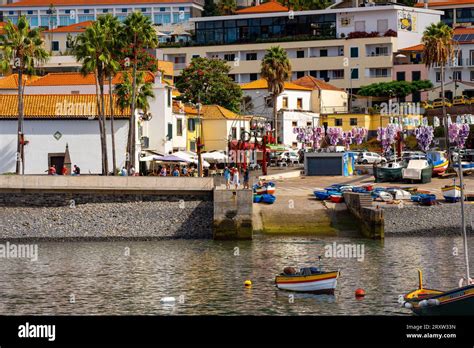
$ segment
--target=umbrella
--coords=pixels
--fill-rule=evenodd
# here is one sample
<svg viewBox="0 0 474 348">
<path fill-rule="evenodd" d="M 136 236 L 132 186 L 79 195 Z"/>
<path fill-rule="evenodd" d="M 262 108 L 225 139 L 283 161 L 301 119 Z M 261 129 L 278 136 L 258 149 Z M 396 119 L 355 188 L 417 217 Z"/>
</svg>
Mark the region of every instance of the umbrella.
<svg viewBox="0 0 474 348">
<path fill-rule="evenodd" d="M 202 159 L 203 159 L 211 163 L 227 163 L 228 161 L 228 159 L 226 155 L 222 153 L 218 152 L 210 152 L 202 154 Z"/>
<path fill-rule="evenodd" d="M 161 161 L 164 162 L 192 162 L 188 159 L 187 159 L 173 155 L 167 155 L 165 156 L 156 156 L 155 160 Z"/>
</svg>

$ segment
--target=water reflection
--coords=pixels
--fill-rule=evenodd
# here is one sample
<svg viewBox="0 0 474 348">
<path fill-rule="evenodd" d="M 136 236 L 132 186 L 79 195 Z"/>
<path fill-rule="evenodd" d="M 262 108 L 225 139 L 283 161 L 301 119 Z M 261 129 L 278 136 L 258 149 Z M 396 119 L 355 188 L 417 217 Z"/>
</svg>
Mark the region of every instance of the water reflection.
<svg viewBox="0 0 474 348">
<path fill-rule="evenodd" d="M 409 311 L 401 308 L 397 301 L 399 296 L 417 287 L 417 268 L 424 269 L 425 283 L 432 288 L 448 289 L 455 287 L 464 270 L 461 238 L 435 237 L 388 238 L 383 245 L 377 241 L 349 238 L 303 238 L 258 236 L 251 242 L 218 242 L 210 240 L 187 240 L 144 242 L 104 242 L 40 243 L 39 248 L 39 260 L 35 262 L 19 259 L 0 259 L 0 311 L 4 314 L 114 314 L 177 315 L 215 314 L 224 315 L 352 315 L 389 314 L 410 315 Z M 318 255 L 324 255 L 324 246 L 335 241 L 339 243 L 364 243 L 365 255 L 363 263 L 353 259 L 335 258 L 323 259 L 323 268 L 327 270 L 341 269 L 341 275 L 335 295 L 298 294 L 277 290 L 274 285 L 274 277 L 286 266 L 302 266 L 317 265 Z M 355 299 L 354 292 L 357 288 L 364 288 L 367 294 L 363 300 Z M 160 303 L 160 299 L 169 296 L 176 298 L 174 305 Z M 252 280 L 253 286 L 246 289 L 243 284 L 246 279 Z M 453 255 L 453 248 L 457 248 L 458 256 Z M 70 303 L 71 294 L 75 299 L 75 303 Z M 185 299 L 183 303 L 177 300 L 181 296 Z"/>
</svg>

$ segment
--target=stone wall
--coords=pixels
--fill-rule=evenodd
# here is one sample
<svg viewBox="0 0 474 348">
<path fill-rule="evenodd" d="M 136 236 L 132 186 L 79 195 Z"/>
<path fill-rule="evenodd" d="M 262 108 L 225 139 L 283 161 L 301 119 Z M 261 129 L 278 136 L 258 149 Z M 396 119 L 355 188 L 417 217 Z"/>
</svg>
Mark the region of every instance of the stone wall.
<svg viewBox="0 0 474 348">
<path fill-rule="evenodd" d="M 384 223 L 384 214 L 382 209 L 372 207 L 372 200 L 369 195 L 365 194 L 349 192 L 344 192 L 344 200 L 349 211 L 358 221 L 360 231 L 365 237 L 375 239 L 383 239 L 385 234 Z"/>
</svg>

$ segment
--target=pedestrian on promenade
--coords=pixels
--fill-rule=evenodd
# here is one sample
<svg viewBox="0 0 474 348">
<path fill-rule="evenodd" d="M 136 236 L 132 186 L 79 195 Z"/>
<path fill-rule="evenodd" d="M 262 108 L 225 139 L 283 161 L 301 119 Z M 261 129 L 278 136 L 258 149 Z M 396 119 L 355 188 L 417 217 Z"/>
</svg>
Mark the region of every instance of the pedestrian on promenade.
<svg viewBox="0 0 474 348">
<path fill-rule="evenodd" d="M 80 168 L 76 165 L 73 166 L 73 171 L 72 175 L 75 176 L 81 175 L 80 174 Z"/>
<path fill-rule="evenodd" d="M 133 165 L 130 167 L 129 174 L 131 176 L 135 176 L 136 172 L 136 171 Z"/>
<path fill-rule="evenodd" d="M 61 171 L 62 176 L 63 175 L 68 175 L 68 170 L 66 166 L 64 164 Z"/>
<path fill-rule="evenodd" d="M 240 182 L 239 175 L 239 171 L 238 169 L 234 167 L 232 171 L 233 171 L 233 173 L 232 182 L 235 187 L 235 189 L 238 189 Z"/>
<path fill-rule="evenodd" d="M 231 173 L 228 167 L 226 165 L 224 172 L 224 177 L 226 184 L 226 188 L 229 189 L 230 189 Z"/>
<path fill-rule="evenodd" d="M 160 175 L 160 176 L 164 176 L 163 177 L 167 176 L 167 173 L 166 166 L 164 166 L 161 168 Z"/>
<path fill-rule="evenodd" d="M 122 169 L 120 173 L 121 176 L 127 176 L 127 171 L 125 167 L 126 166 L 122 167 Z"/>
<path fill-rule="evenodd" d="M 249 189 L 249 177 L 250 173 L 249 172 L 249 168 L 247 167 L 244 172 L 243 178 L 244 184 L 243 182 L 244 189 Z"/>
<path fill-rule="evenodd" d="M 50 166 L 48 170 L 48 175 L 54 175 L 58 174 L 56 172 L 56 168 L 54 164 Z"/>
<path fill-rule="evenodd" d="M 179 177 L 180 175 L 179 169 L 178 166 L 175 166 L 174 171 L 173 169 L 173 174 L 171 174 L 175 177 Z"/>
<path fill-rule="evenodd" d="M 188 170 L 186 166 L 184 166 L 182 170 L 182 175 L 184 176 L 188 176 Z"/>
</svg>

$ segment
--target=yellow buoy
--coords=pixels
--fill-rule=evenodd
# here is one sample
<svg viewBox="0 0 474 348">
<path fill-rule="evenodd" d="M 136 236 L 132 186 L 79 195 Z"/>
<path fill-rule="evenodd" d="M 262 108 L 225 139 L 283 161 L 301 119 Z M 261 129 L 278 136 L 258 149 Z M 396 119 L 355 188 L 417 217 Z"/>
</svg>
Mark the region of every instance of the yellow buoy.
<svg viewBox="0 0 474 348">
<path fill-rule="evenodd" d="M 252 282 L 249 280 L 245 280 L 244 284 L 246 288 L 247 287 L 251 287 L 252 286 Z"/>
</svg>

